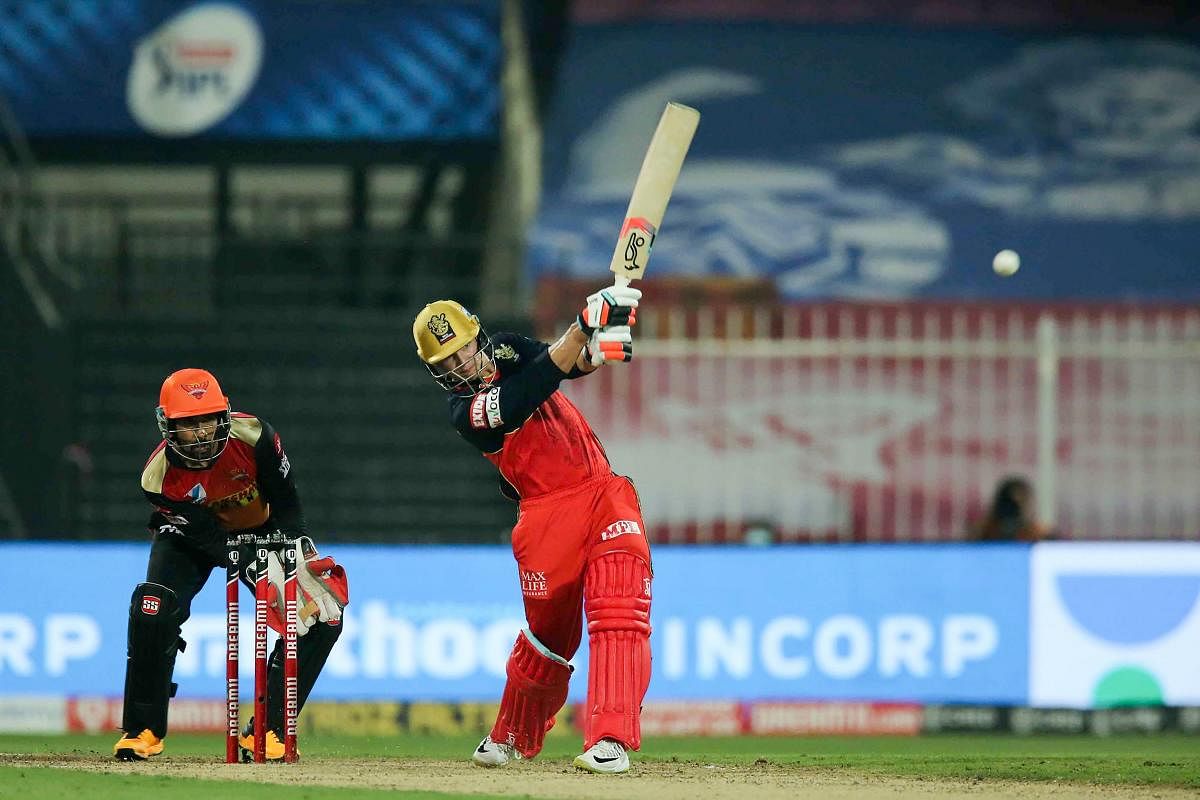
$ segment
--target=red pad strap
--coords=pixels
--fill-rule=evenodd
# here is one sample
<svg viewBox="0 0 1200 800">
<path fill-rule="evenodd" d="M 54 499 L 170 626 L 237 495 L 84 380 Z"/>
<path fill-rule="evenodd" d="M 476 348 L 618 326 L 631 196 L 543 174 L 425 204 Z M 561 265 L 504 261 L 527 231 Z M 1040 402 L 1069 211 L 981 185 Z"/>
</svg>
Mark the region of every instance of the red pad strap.
<svg viewBox="0 0 1200 800">
<path fill-rule="evenodd" d="M 602 738 L 613 738 L 634 751 L 640 747 L 640 709 L 650 678 L 651 665 L 650 636 L 651 573 L 648 564 L 640 557 L 629 553 L 613 552 L 600 557 L 589 566 L 585 586 L 586 613 L 589 633 L 589 685 L 584 724 L 586 750 Z"/>
<path fill-rule="evenodd" d="M 529 639 L 527 631 L 521 631 L 507 663 L 507 679 L 496 722 L 491 733 L 493 741 L 510 744 L 529 759 L 541 751 L 545 735 L 554 724 L 554 716 L 566 701 L 571 668 L 564 662 L 545 654 Z"/>
</svg>

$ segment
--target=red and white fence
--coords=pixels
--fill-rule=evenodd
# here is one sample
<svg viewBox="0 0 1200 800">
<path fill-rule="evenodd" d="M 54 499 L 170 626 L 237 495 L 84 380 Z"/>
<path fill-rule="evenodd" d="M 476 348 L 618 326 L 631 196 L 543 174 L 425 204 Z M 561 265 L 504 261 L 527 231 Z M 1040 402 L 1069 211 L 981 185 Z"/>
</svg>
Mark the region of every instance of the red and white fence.
<svg viewBox="0 0 1200 800">
<path fill-rule="evenodd" d="M 942 304 L 868 306 L 853 304 L 746 310 L 712 308 L 641 315 L 635 361 L 571 383 L 565 390 L 592 420 L 617 470 L 635 478 L 648 524 L 658 542 L 738 541 L 749 524 L 770 524 L 784 540 L 863 541 L 959 540 L 986 510 L 997 481 L 1010 474 L 1026 475 L 1036 487 L 1040 517 L 1069 538 L 1196 538 L 1200 533 L 1200 312 L 1187 308 L 1049 307 Z"/>
</svg>

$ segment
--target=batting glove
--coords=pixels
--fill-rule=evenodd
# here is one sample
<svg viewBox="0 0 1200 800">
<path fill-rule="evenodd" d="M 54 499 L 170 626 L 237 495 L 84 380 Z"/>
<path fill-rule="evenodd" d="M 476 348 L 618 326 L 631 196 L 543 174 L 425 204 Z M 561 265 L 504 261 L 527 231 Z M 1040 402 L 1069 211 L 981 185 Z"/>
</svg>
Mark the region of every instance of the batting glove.
<svg viewBox="0 0 1200 800">
<path fill-rule="evenodd" d="M 585 358 L 595 366 L 599 366 L 606 362 L 629 362 L 633 356 L 633 348 L 631 330 L 629 326 L 612 326 L 605 330 L 598 330 L 594 332 L 585 348 Z"/>
<path fill-rule="evenodd" d="M 584 308 L 577 317 L 577 323 L 584 334 L 590 337 L 596 330 L 614 326 L 627 326 L 635 324 L 638 302 L 642 294 L 640 290 L 631 287 L 613 285 L 593 294 L 588 297 Z"/>
</svg>

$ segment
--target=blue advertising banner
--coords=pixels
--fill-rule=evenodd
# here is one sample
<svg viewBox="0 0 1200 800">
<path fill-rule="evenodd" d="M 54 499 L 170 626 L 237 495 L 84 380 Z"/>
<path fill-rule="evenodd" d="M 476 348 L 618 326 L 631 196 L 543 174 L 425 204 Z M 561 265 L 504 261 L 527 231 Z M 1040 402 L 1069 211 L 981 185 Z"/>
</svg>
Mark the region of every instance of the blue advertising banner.
<svg viewBox="0 0 1200 800">
<path fill-rule="evenodd" d="M 754 549 L 730 548 L 660 549 L 655 559 L 652 699 L 844 699 L 1024 704 L 1028 697 L 1028 548 L 1023 546 L 883 545 Z M 402 700 L 497 700 L 502 689 L 506 659 L 523 617 L 516 565 L 506 548 L 337 546 L 330 552 L 348 569 L 351 597 L 343 634 L 314 693 L 317 697 Z M 120 696 L 122 688 L 129 595 L 144 573 L 148 548 L 141 544 L 0 544 L 0 694 Z M 218 575 L 199 594 L 183 633 L 189 647 L 179 655 L 176 671 L 180 697 L 221 697 L 224 690 L 224 628 L 222 583 Z M 251 681 L 251 623 L 243 624 L 243 679 Z M 572 698 L 582 699 L 587 680 L 572 681 Z M 586 636 L 576 672 L 586 671 Z M 243 589 L 243 613 L 253 608 L 251 596 Z"/>
<path fill-rule="evenodd" d="M 498 116 L 500 47 L 498 3 L 485 1 L 346 3 L 333 0 L 247 0 L 183 3 L 172 0 L 66 1 L 4 3 L 0 15 L 0 90 L 29 136 L 136 137 L 204 137 L 216 139 L 425 140 L 489 139 L 495 136 Z"/>
<path fill-rule="evenodd" d="M 1200 275 L 1192 258 L 1200 246 L 1200 61 L 1195 39 L 1075 35 L 1058 37 L 1030 31 L 680 21 L 576 26 L 545 125 L 545 192 L 530 251 L 530 272 L 602 280 L 646 146 L 667 99 L 700 109 L 702 120 L 656 242 L 649 276 L 721 276 L 770 281 L 784 299 L 836 298 L 859 299 L 949 298 L 1185 301 L 1200 298 Z M 1004 248 L 1020 253 L 1022 268 L 1008 279 L 992 272 L 993 255 Z"/>
</svg>

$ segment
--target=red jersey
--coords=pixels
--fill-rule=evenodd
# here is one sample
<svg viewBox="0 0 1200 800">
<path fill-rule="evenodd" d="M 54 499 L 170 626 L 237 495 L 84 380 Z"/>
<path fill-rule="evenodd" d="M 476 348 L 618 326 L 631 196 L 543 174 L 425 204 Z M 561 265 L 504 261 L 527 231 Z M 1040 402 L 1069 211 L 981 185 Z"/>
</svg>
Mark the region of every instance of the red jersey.
<svg viewBox="0 0 1200 800">
<path fill-rule="evenodd" d="M 289 461 L 278 435 L 263 421 L 250 415 L 233 413 L 226 446 L 215 462 L 202 469 L 188 468 L 162 441 L 150 456 L 142 473 L 141 483 L 143 491 L 156 510 L 150 526 L 157 531 L 164 525 L 174 527 L 177 533 L 202 537 L 259 528 L 269 525 L 300 536 L 304 531 L 304 523 Z"/>
<path fill-rule="evenodd" d="M 562 380 L 584 374 L 575 372 L 564 374 L 550 358 L 547 344 L 513 334 L 499 334 L 492 338 L 494 360 L 499 374 L 490 386 L 472 397 L 450 396 L 451 416 L 457 430 L 495 465 L 517 498 L 532 498 L 574 486 L 593 478 L 613 474 L 602 445 L 578 409 L 557 389 Z"/>
</svg>

